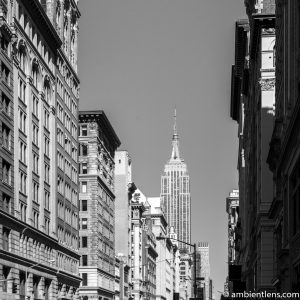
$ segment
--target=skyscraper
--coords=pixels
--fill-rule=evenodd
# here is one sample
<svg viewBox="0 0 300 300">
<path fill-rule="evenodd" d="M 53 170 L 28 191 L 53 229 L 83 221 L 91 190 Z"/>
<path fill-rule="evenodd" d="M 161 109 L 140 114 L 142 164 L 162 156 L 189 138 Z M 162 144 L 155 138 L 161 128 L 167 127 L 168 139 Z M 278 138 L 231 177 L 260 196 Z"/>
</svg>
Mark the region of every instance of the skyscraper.
<svg viewBox="0 0 300 300">
<path fill-rule="evenodd" d="M 176 233 L 179 240 L 190 243 L 191 235 L 191 207 L 190 184 L 187 166 L 184 161 L 180 156 L 179 149 L 179 139 L 176 124 L 176 111 L 175 109 L 174 122 L 174 128 L 172 142 L 172 153 L 170 158 L 164 168 L 164 173 L 161 178 L 161 200 L 167 219 L 167 221 L 170 227 L 174 227 Z M 186 245 L 180 243 L 178 248 L 186 248 Z"/>
</svg>

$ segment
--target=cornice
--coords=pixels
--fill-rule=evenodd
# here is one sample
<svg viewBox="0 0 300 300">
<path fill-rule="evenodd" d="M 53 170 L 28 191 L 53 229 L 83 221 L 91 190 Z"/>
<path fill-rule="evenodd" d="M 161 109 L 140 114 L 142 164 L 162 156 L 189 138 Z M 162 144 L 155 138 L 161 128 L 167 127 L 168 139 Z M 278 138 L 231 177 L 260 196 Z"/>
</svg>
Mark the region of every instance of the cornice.
<svg viewBox="0 0 300 300">
<path fill-rule="evenodd" d="M 38 0 L 21 0 L 22 3 L 32 17 L 32 18 L 35 22 L 39 24 L 39 29 L 44 37 L 47 41 L 50 48 L 51 47 L 54 52 L 61 47 L 62 43 L 62 42 L 54 27 L 43 8 L 41 4 Z"/>
</svg>

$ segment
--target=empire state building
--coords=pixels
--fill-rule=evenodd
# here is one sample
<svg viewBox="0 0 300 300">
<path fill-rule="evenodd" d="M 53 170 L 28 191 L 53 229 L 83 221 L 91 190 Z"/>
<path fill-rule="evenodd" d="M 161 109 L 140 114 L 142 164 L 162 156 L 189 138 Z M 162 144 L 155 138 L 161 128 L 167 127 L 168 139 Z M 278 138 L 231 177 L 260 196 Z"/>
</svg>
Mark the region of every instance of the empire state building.
<svg viewBox="0 0 300 300">
<path fill-rule="evenodd" d="M 174 228 L 176 234 L 178 239 L 188 243 L 190 243 L 191 237 L 191 205 L 190 186 L 190 182 L 186 163 L 184 161 L 180 156 L 179 147 L 179 139 L 176 126 L 176 111 L 175 109 L 174 122 L 174 126 L 172 142 L 172 150 L 171 157 L 166 164 L 164 169 L 164 173 L 161 178 L 161 199 L 166 215 L 169 226 Z M 188 246 L 180 243 L 178 248 L 188 248 Z"/>
</svg>

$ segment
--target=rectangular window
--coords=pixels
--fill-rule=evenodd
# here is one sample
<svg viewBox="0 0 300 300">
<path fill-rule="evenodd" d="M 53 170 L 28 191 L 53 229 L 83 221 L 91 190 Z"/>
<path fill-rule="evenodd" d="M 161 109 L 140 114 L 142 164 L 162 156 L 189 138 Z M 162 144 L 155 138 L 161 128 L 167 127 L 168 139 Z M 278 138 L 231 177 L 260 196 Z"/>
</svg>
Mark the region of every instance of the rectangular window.
<svg viewBox="0 0 300 300">
<path fill-rule="evenodd" d="M 81 125 L 81 136 L 87 136 L 87 125 Z"/>
<path fill-rule="evenodd" d="M 49 155 L 49 147 L 50 141 L 45 135 L 44 137 L 44 155 L 45 153 L 48 157 Z"/>
<path fill-rule="evenodd" d="M 4 160 L 2 162 L 2 181 L 9 185 L 11 185 L 11 165 L 7 162 Z"/>
<path fill-rule="evenodd" d="M 86 255 L 82 255 L 82 266 L 87 266 L 88 264 L 88 256 Z"/>
<path fill-rule="evenodd" d="M 11 113 L 10 106 L 10 101 L 8 97 L 3 93 L 5 92 L 2 92 L 2 107 L 4 112 L 5 112 L 9 117 Z"/>
<path fill-rule="evenodd" d="M 87 163 L 82 163 L 81 166 L 81 173 L 83 174 L 87 174 Z"/>
<path fill-rule="evenodd" d="M 83 236 L 82 239 L 82 246 L 81 244 L 82 248 L 87 248 L 87 236 Z"/>
<path fill-rule="evenodd" d="M 82 218 L 81 221 L 81 229 L 87 229 L 87 218 Z"/>
<path fill-rule="evenodd" d="M 86 193 L 87 191 L 87 182 L 82 182 L 81 185 L 81 191 L 82 193 Z"/>
<path fill-rule="evenodd" d="M 8 228 L 4 227 L 3 228 L 3 242 L 2 247 L 3 245 L 3 250 L 8 251 L 9 251 L 9 240 L 10 230 Z"/>
<path fill-rule="evenodd" d="M 37 97 L 33 95 L 32 102 L 32 112 L 37 118 L 38 116 L 38 104 L 39 102 Z"/>
<path fill-rule="evenodd" d="M 9 86 L 10 84 L 10 72 L 7 66 L 2 62 L 1 68 L 2 78 L 5 83 Z"/>
<path fill-rule="evenodd" d="M 82 211 L 87 211 L 87 200 L 83 200 L 81 201 L 82 205 L 82 209 L 81 207 Z"/>
<path fill-rule="evenodd" d="M 32 124 L 33 136 L 33 142 L 37 147 L 38 145 L 38 139 L 39 131 L 38 127 L 34 124 Z"/>
<path fill-rule="evenodd" d="M 19 130 L 21 130 L 25 135 L 26 133 L 26 115 L 20 108 L 19 111 Z"/>
<path fill-rule="evenodd" d="M 87 273 L 82 273 L 82 286 L 87 286 L 88 284 L 88 278 Z"/>
<path fill-rule="evenodd" d="M 45 110 L 44 108 L 44 126 L 48 131 L 49 129 L 49 113 L 46 108 Z"/>
<path fill-rule="evenodd" d="M 50 199 L 50 194 L 49 192 L 45 190 L 44 193 L 44 205 L 45 209 L 49 210 L 50 208 L 50 201 L 49 203 Z"/>
<path fill-rule="evenodd" d="M 9 150 L 11 149 L 11 135 L 10 130 L 3 122 L 2 125 L 2 138 L 3 136 L 2 143 L 3 147 L 4 147 Z"/>
<path fill-rule="evenodd" d="M 7 212 L 9 213 L 10 212 L 11 198 L 7 195 L 3 193 L 2 198 L 3 199 L 2 202 L 2 209 Z"/>
<path fill-rule="evenodd" d="M 49 165 L 45 164 L 44 163 L 45 177 L 45 182 L 49 184 L 49 177 L 50 169 Z"/>
</svg>

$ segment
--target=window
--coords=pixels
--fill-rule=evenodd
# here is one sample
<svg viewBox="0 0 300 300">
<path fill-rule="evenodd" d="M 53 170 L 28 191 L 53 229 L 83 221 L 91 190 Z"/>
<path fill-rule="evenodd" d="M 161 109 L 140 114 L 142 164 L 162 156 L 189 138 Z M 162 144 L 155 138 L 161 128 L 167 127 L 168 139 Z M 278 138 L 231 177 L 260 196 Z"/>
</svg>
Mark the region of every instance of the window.
<svg viewBox="0 0 300 300">
<path fill-rule="evenodd" d="M 51 93 L 50 84 L 49 80 L 46 79 L 44 85 L 44 90 L 45 100 L 49 105 L 51 101 Z"/>
<path fill-rule="evenodd" d="M 88 284 L 88 278 L 87 273 L 82 273 L 82 286 L 87 286 Z"/>
<path fill-rule="evenodd" d="M 87 156 L 88 148 L 89 147 L 85 144 L 82 144 L 81 147 L 82 152 L 82 156 Z"/>
<path fill-rule="evenodd" d="M 34 180 L 32 184 L 33 192 L 33 200 L 38 203 L 39 201 L 39 187 L 38 182 L 37 184 Z"/>
<path fill-rule="evenodd" d="M 33 172 L 36 172 L 34 173 L 39 174 L 39 168 L 38 170 L 39 164 L 39 159 L 38 155 L 34 152 L 33 153 Z"/>
<path fill-rule="evenodd" d="M 32 66 L 32 74 L 33 84 L 37 89 L 38 87 L 38 83 L 39 71 L 37 62 L 35 61 Z"/>
<path fill-rule="evenodd" d="M 38 127 L 34 124 L 32 125 L 33 135 L 33 142 L 37 147 L 38 145 L 38 139 L 39 131 Z"/>
<path fill-rule="evenodd" d="M 45 190 L 44 193 L 44 208 L 48 210 L 50 209 L 50 194 L 49 192 Z"/>
<path fill-rule="evenodd" d="M 10 116 L 10 101 L 8 97 L 3 93 L 5 92 L 2 92 L 2 107 L 4 112 L 9 116 Z"/>
<path fill-rule="evenodd" d="M 3 245 L 3 250 L 8 251 L 9 251 L 9 240 L 10 230 L 8 228 L 4 227 L 3 228 L 3 232 L 2 230 L 3 236 L 3 240 L 2 247 Z"/>
<path fill-rule="evenodd" d="M 87 218 L 82 218 L 81 221 L 81 229 L 87 229 Z"/>
<path fill-rule="evenodd" d="M 19 130 L 21 130 L 25 135 L 26 133 L 26 115 L 20 108 L 19 111 Z"/>
<path fill-rule="evenodd" d="M 20 202 L 20 217 L 23 222 L 26 222 L 26 220 L 27 206 L 22 202 Z"/>
<path fill-rule="evenodd" d="M 49 113 L 47 109 L 44 109 L 44 126 L 48 131 L 49 129 Z"/>
<path fill-rule="evenodd" d="M 45 218 L 44 221 L 45 233 L 49 235 L 50 220 L 47 218 Z"/>
<path fill-rule="evenodd" d="M 81 166 L 81 173 L 83 174 L 87 174 L 87 163 L 82 163 Z"/>
<path fill-rule="evenodd" d="M 32 103 L 32 112 L 37 118 L 38 116 L 38 106 L 39 102 L 37 97 L 34 95 L 33 94 Z"/>
<path fill-rule="evenodd" d="M 87 182 L 82 182 L 81 185 L 81 191 L 82 193 L 86 193 L 87 191 Z"/>
<path fill-rule="evenodd" d="M 1 44 L 1 48 L 6 55 L 8 55 L 8 50 L 9 42 L 5 36 L 3 34 L 0 39 Z"/>
<path fill-rule="evenodd" d="M 49 180 L 50 166 L 48 164 L 44 164 L 45 176 L 45 182 L 49 184 Z"/>
<path fill-rule="evenodd" d="M 7 195 L 3 193 L 2 198 L 2 209 L 5 211 L 9 213 L 10 212 L 11 198 Z"/>
<path fill-rule="evenodd" d="M 87 255 L 82 255 L 82 266 L 87 266 L 88 264 L 88 259 L 87 261 L 88 257 Z"/>
<path fill-rule="evenodd" d="M 5 83 L 9 86 L 10 84 L 10 72 L 7 66 L 2 62 L 1 68 L 2 78 Z"/>
<path fill-rule="evenodd" d="M 2 143 L 3 147 L 4 147 L 9 150 L 11 149 L 11 135 L 10 130 L 3 122 L 2 125 L 2 136 L 3 138 Z"/>
<path fill-rule="evenodd" d="M 82 239 L 82 248 L 87 248 L 87 236 L 83 236 Z"/>
<path fill-rule="evenodd" d="M 83 211 L 87 211 L 87 200 L 82 200 L 81 203 L 82 205 L 81 210 Z"/>
<path fill-rule="evenodd" d="M 49 147 L 50 141 L 45 135 L 44 137 L 44 155 L 45 153 L 48 157 L 49 155 Z"/>
<path fill-rule="evenodd" d="M 39 228 L 39 216 L 38 212 L 34 211 L 33 214 L 33 225 L 35 228 Z"/>
<path fill-rule="evenodd" d="M 2 172 L 3 176 L 2 181 L 9 185 L 11 185 L 11 165 L 7 162 L 4 160 L 2 162 Z"/>
<path fill-rule="evenodd" d="M 87 136 L 87 125 L 81 125 L 81 136 Z"/>
<path fill-rule="evenodd" d="M 26 104 L 26 85 L 24 81 L 19 77 L 18 95 L 19 99 L 24 103 Z"/>
</svg>

